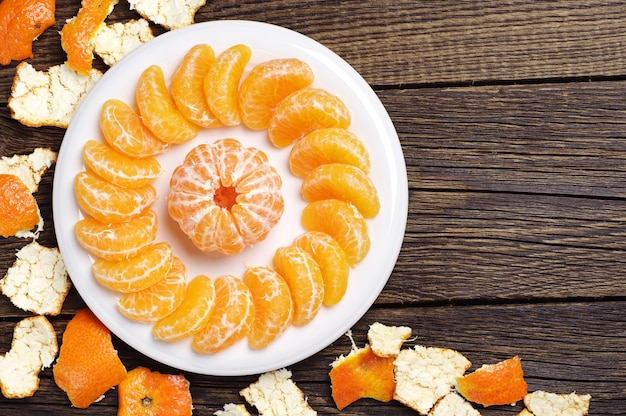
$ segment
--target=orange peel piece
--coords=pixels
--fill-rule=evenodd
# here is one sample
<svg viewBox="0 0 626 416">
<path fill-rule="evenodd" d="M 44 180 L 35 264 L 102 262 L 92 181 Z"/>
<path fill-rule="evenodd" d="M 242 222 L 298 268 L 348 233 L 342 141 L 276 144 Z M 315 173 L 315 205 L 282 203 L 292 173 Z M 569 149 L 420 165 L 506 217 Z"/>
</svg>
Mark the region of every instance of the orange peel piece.
<svg viewBox="0 0 626 416">
<path fill-rule="evenodd" d="M 85 308 L 78 312 L 69 322 L 64 332 L 57 362 L 53 368 L 54 380 L 58 387 L 65 391 L 72 405 L 78 408 L 87 408 L 111 388 L 117 385 L 125 379 L 127 372 L 113 345 L 110 332 L 89 309 Z"/>
<path fill-rule="evenodd" d="M 362 348 L 355 349 L 347 356 L 342 356 L 333 362 L 330 374 L 333 400 L 340 411 L 361 398 L 369 398 L 383 402 L 390 402 L 393 398 L 396 386 L 394 378 L 394 357 L 382 357 L 375 355 L 369 345 Z"/>
<path fill-rule="evenodd" d="M 485 365 L 470 374 L 457 378 L 457 388 L 459 392 L 466 400 L 486 406 L 511 404 L 523 399 L 527 392 L 527 384 L 524 379 L 524 375 L 519 356 L 515 356 L 495 364 Z"/>
<path fill-rule="evenodd" d="M 61 31 L 61 45 L 67 56 L 66 64 L 72 69 L 82 75 L 89 75 L 92 68 L 93 54 L 94 47 L 92 42 L 100 26 L 113 9 L 119 0 L 83 0 L 80 8 L 76 16 L 66 22 Z"/>
<path fill-rule="evenodd" d="M 118 416 L 155 416 L 159 415 L 178 416 L 192 415 L 192 400 L 188 380 L 182 375 L 163 374 L 144 367 L 137 367 L 128 372 L 126 378 L 120 383 L 118 395 L 119 400 L 118 411 Z"/>
<path fill-rule="evenodd" d="M 20 178 L 15 175 L 9 174 L 0 174 L 0 235 L 4 237 L 8 237 L 17 235 L 22 232 L 27 232 L 39 224 L 41 218 L 36 200 L 26 185 Z"/>
<path fill-rule="evenodd" d="M 3 0 L 0 4 L 0 46 L 0 65 L 8 65 L 13 60 L 21 60 L 33 57 L 32 46 L 33 41 L 47 29 L 55 23 L 55 0 Z"/>
</svg>

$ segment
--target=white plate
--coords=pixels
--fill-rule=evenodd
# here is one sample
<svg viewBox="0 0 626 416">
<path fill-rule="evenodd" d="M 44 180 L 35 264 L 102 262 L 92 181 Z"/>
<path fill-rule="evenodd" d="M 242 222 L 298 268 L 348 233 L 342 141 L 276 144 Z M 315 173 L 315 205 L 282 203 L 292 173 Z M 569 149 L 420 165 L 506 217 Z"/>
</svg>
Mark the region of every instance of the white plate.
<svg viewBox="0 0 626 416">
<path fill-rule="evenodd" d="M 182 370 L 209 375 L 243 375 L 256 374 L 288 366 L 313 355 L 332 343 L 354 325 L 372 305 L 388 280 L 397 259 L 405 232 L 408 198 L 406 169 L 398 137 L 390 118 L 373 90 L 351 66 L 327 48 L 307 37 L 287 29 L 263 23 L 243 21 L 216 21 L 198 24 L 166 33 L 135 50 L 108 71 L 84 99 L 73 118 L 62 143 L 55 171 L 53 194 L 54 224 L 60 249 L 74 285 L 88 306 L 113 333 L 133 348 L 157 361 Z M 83 217 L 74 197 L 73 180 L 76 174 L 84 169 L 81 154 L 83 144 L 89 139 L 102 139 L 98 123 L 101 106 L 107 99 L 117 98 L 134 104 L 134 92 L 139 74 L 151 64 L 159 64 L 168 78 L 186 52 L 197 43 L 208 43 L 218 53 L 235 44 L 242 43 L 252 47 L 252 57 L 246 70 L 267 59 L 295 57 L 309 63 L 315 74 L 314 85 L 328 90 L 344 100 L 351 112 L 352 122 L 350 129 L 367 145 L 372 164 L 370 175 L 378 190 L 381 203 L 380 214 L 368 223 L 372 247 L 366 258 L 351 271 L 347 294 L 337 306 L 323 308 L 313 322 L 303 327 L 291 327 L 269 347 L 256 351 L 249 348 L 245 339 L 215 355 L 199 355 L 192 351 L 188 340 L 172 343 L 156 341 L 151 336 L 151 325 L 134 323 L 121 316 L 116 309 L 117 296 L 97 284 L 91 274 L 92 258 L 78 245 L 73 232 L 74 224 Z M 254 132 L 242 127 L 204 130 L 191 142 L 171 149 L 159 159 L 165 171 L 154 184 L 161 196 L 153 207 L 160 217 L 158 240 L 170 242 L 189 270 L 190 277 L 200 273 L 215 277 L 228 273 L 240 276 L 247 266 L 268 266 L 276 247 L 289 245 L 301 231 L 300 216 L 304 203 L 300 195 L 300 180 L 290 173 L 287 166 L 288 149 L 276 149 L 269 143 L 265 132 Z M 281 220 L 266 240 L 231 257 L 203 253 L 194 248 L 168 216 L 164 200 L 167 194 L 170 173 L 193 146 L 225 137 L 232 137 L 266 152 L 284 180 L 285 211 Z"/>
</svg>

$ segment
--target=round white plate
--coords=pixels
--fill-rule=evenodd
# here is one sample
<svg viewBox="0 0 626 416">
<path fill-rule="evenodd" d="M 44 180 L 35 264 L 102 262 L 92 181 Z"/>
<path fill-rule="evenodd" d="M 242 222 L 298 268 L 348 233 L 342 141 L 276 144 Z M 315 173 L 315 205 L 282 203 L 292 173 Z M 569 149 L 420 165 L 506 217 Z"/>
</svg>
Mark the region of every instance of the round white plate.
<svg viewBox="0 0 626 416">
<path fill-rule="evenodd" d="M 74 116 L 62 143 L 55 171 L 53 194 L 54 223 L 60 250 L 74 285 L 90 309 L 113 333 L 133 348 L 159 362 L 186 371 L 210 375 L 250 375 L 285 367 L 310 357 L 336 340 L 361 318 L 374 302 L 388 280 L 397 259 L 405 232 L 408 198 L 406 168 L 398 137 L 390 118 L 375 93 L 353 68 L 330 50 L 310 38 L 287 29 L 263 23 L 244 21 L 217 21 L 197 24 L 166 33 L 133 51 L 109 70 L 84 99 Z M 241 43 L 251 46 L 252 56 L 244 76 L 254 65 L 269 59 L 295 57 L 309 63 L 315 74 L 314 86 L 326 89 L 342 98 L 352 114 L 351 130 L 367 145 L 372 165 L 370 175 L 379 193 L 381 211 L 368 225 L 372 246 L 366 258 L 351 270 L 347 293 L 338 305 L 323 308 L 312 322 L 302 327 L 291 327 L 268 347 L 261 350 L 251 350 L 244 339 L 216 355 L 199 355 L 192 351 L 189 340 L 170 343 L 154 340 L 151 334 L 152 325 L 130 322 L 116 311 L 117 295 L 100 286 L 91 275 L 92 258 L 78 244 L 74 236 L 74 224 L 83 217 L 74 197 L 73 182 L 75 175 L 85 169 L 81 154 L 83 144 L 90 139 L 102 140 L 98 122 L 101 106 L 107 99 L 116 98 L 133 105 L 135 88 L 142 70 L 153 64 L 161 65 L 168 79 L 185 53 L 197 43 L 209 44 L 217 55 L 230 46 Z M 288 149 L 276 149 L 270 144 L 265 131 L 257 132 L 241 127 L 204 129 L 192 142 L 174 147 L 158 157 L 165 171 L 153 184 L 161 195 L 152 208 L 159 214 L 158 241 L 167 241 L 173 245 L 175 253 L 187 266 L 190 278 L 198 274 L 214 277 L 224 274 L 241 275 L 247 266 L 269 266 L 275 249 L 290 244 L 303 230 L 300 224 L 300 215 L 305 204 L 300 195 L 301 180 L 290 173 L 287 164 Z M 244 144 L 264 150 L 284 180 L 285 213 L 266 240 L 231 257 L 204 253 L 196 249 L 168 216 L 165 202 L 170 174 L 193 146 L 225 137 L 236 138 Z"/>
</svg>

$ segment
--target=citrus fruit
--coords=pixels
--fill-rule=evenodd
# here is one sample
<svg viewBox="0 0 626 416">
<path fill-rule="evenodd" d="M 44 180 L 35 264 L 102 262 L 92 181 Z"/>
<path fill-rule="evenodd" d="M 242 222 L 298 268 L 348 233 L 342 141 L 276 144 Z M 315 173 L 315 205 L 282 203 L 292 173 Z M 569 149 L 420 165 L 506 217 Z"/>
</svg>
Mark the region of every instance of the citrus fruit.
<svg viewBox="0 0 626 416">
<path fill-rule="evenodd" d="M 299 59 L 289 58 L 285 59 L 274 59 L 263 62 L 254 66 L 242 82 L 239 91 L 239 104 L 241 117 L 243 124 L 252 129 L 259 130 L 267 129 L 271 117 L 277 105 L 290 94 L 311 84 L 314 79 L 314 74 L 309 65 Z"/>
<path fill-rule="evenodd" d="M 369 173 L 370 165 L 369 155 L 367 150 L 363 143 L 359 140 L 355 134 L 344 128 L 331 128 L 314 130 L 295 143 L 289 153 L 289 168 L 294 175 L 302 178 L 316 167 L 323 164 L 336 163 L 341 163 L 355 166 L 360 169 L 365 173 Z"/>
<path fill-rule="evenodd" d="M 61 37 L 61 46 L 67 55 L 67 59 L 66 63 L 70 68 L 83 75 L 88 75 L 92 68 L 93 52 L 92 40 L 97 30 L 111 12 L 119 0 L 82 0 L 81 6 L 76 16 L 66 22 L 60 33 Z"/>
<path fill-rule="evenodd" d="M 126 370 L 113 345 L 110 332 L 95 316 L 89 309 L 82 309 L 69 321 L 64 331 L 57 361 L 53 368 L 53 375 L 55 383 L 66 393 L 72 405 L 78 408 L 86 408 L 98 399 L 107 391 L 121 382 L 126 377 Z"/>
<path fill-rule="evenodd" d="M 376 188 L 368 176 L 358 168 L 348 164 L 332 163 L 318 166 L 307 174 L 304 178 L 302 183 L 301 190 L 303 198 L 309 202 L 322 199 L 339 199 L 354 205 L 365 218 L 372 218 L 376 216 L 380 209 L 380 204 Z"/>
<path fill-rule="evenodd" d="M 195 352 L 202 354 L 210 354 L 218 352 L 233 344 L 247 335 L 254 318 L 254 306 L 250 290 L 239 278 L 231 275 L 224 275 L 215 279 L 214 283 L 215 289 L 215 306 L 212 313 L 207 322 L 200 331 L 195 334 L 192 341 L 192 347 Z"/>
<path fill-rule="evenodd" d="M 155 136 L 164 142 L 176 144 L 185 143 L 196 137 L 200 127 L 184 118 L 176 106 L 167 87 L 163 71 L 159 65 L 151 65 L 142 72 L 139 78 L 136 91 L 136 101 L 142 121 Z"/>
<path fill-rule="evenodd" d="M 107 144 L 99 142 L 95 140 L 88 140 L 83 147 L 83 161 L 88 168 L 102 178 L 115 185 L 125 188 L 139 188 L 148 185 L 159 176 L 162 170 L 161 165 L 155 157 L 132 158 L 115 150 Z"/>
<path fill-rule="evenodd" d="M 152 371 L 144 367 L 136 367 L 128 372 L 127 376 L 120 384 L 118 390 L 118 416 L 191 416 L 193 407 L 191 394 L 189 388 L 189 382 L 182 374 L 174 375 Z"/>
<path fill-rule="evenodd" d="M 243 281 L 248 287 L 251 293 L 254 305 L 254 319 L 248 335 L 248 343 L 251 348 L 256 349 L 264 348 L 284 332 L 291 322 L 293 314 L 293 302 L 288 285 L 276 271 L 267 267 L 250 267 L 243 273 Z"/>
<path fill-rule="evenodd" d="M 176 341 L 191 335 L 199 331 L 207 322 L 213 310 L 215 302 L 215 289 L 213 281 L 209 277 L 202 275 L 198 275 L 191 280 L 187 285 L 182 301 L 176 309 L 168 315 L 158 320 L 153 327 L 153 336 L 157 339 L 168 341 Z"/>
<path fill-rule="evenodd" d="M 88 171 L 82 171 L 75 176 L 74 187 L 77 202 L 83 211 L 101 222 L 108 224 L 117 223 L 128 220 L 141 214 L 147 210 L 157 198 L 156 189 L 150 185 L 146 185 L 140 188 L 125 188 L 115 185 Z"/>
<path fill-rule="evenodd" d="M 345 128 L 349 126 L 351 120 L 349 110 L 341 99 L 335 95 L 323 89 L 309 87 L 294 92 L 282 100 L 276 108 L 268 126 L 268 132 L 269 138 L 273 145 L 279 148 L 285 147 L 300 139 L 309 133 L 317 129 L 334 127 Z"/>
<path fill-rule="evenodd" d="M 246 147 L 234 139 L 222 139 L 210 144 L 201 144 L 190 151 L 182 164 L 175 169 L 170 180 L 170 192 L 167 198 L 168 211 L 170 215 L 198 248 L 204 251 L 216 251 L 228 255 L 238 253 L 246 247 L 262 241 L 279 221 L 284 209 L 284 201 L 280 192 L 282 181 L 277 171 L 268 164 L 267 156 L 258 149 Z"/>
<path fill-rule="evenodd" d="M 512 404 L 523 399 L 527 392 L 527 384 L 524 379 L 524 376 L 520 358 L 517 356 L 508 359 L 492 365 L 486 365 L 467 375 L 457 378 L 457 390 L 466 400 L 486 406 Z"/>
<path fill-rule="evenodd" d="M 340 245 L 343 249 L 350 265 L 354 266 L 366 256 L 370 248 L 371 243 L 369 238 L 367 224 L 364 218 L 354 206 L 346 202 L 335 199 L 312 201 L 303 209 L 302 216 L 302 223 L 305 229 L 309 231 L 319 231 L 324 232 L 332 236 Z"/>
<path fill-rule="evenodd" d="M 354 350 L 347 356 L 338 358 L 332 365 L 330 376 L 333 400 L 340 411 L 361 398 L 369 398 L 383 402 L 392 401 L 396 385 L 394 378 L 394 363 L 395 357 L 380 357 L 374 354 L 369 346 Z"/>
<path fill-rule="evenodd" d="M 305 325 L 311 321 L 317 314 L 322 305 L 324 297 L 324 284 L 322 275 L 319 266 L 308 252 L 298 247 L 293 246 L 279 247 L 274 254 L 272 262 L 274 268 L 279 275 L 283 277 L 289 287 L 294 305 L 294 309 L 293 324 L 299 326 Z"/>
<path fill-rule="evenodd" d="M 0 65 L 7 65 L 13 60 L 21 60 L 33 57 L 32 48 L 32 43 L 38 36 L 55 23 L 55 0 L 3 0 L 0 4 L 0 33 L 2 33 L 2 48 L 0 48 Z"/>
<path fill-rule="evenodd" d="M 140 291 L 149 287 L 164 279 L 172 266 L 173 254 L 171 246 L 168 243 L 160 242 L 151 245 L 142 250 L 135 256 L 127 260 L 115 261 L 109 261 L 101 259 L 96 259 L 92 266 L 92 273 L 95 279 L 103 286 L 115 291 L 124 293 Z"/>
<path fill-rule="evenodd" d="M 344 251 L 337 241 L 332 237 L 326 233 L 315 231 L 308 231 L 296 237 L 293 244 L 307 251 L 319 265 L 324 284 L 324 297 L 323 304 L 329 306 L 336 304 L 344 297 L 347 288 L 349 273 L 349 264 Z"/>
<path fill-rule="evenodd" d="M 17 176 L 10 174 L 0 174 L 0 235 L 4 237 L 14 236 L 19 232 L 33 229 L 40 221 L 40 212 L 35 198 L 24 182 Z"/>
<path fill-rule="evenodd" d="M 179 306 L 183 298 L 186 287 L 186 268 L 180 259 L 174 256 L 172 260 L 171 268 L 167 273 L 164 279 L 145 289 L 138 291 L 124 294 L 118 301 L 117 307 L 120 313 L 132 321 L 146 323 L 154 322 L 166 316 Z"/>
<path fill-rule="evenodd" d="M 247 45 L 239 44 L 231 47 L 225 50 L 218 55 L 205 78 L 204 85 L 204 89 L 207 102 L 211 111 L 220 121 L 224 126 L 234 126 L 241 123 L 241 119 L 239 111 L 239 86 L 245 67 L 250 59 L 251 55 L 251 50 Z"/>
<path fill-rule="evenodd" d="M 156 213 L 148 209 L 144 214 L 137 216 L 130 221 L 113 224 L 105 224 L 93 218 L 85 218 L 78 221 L 75 225 L 75 235 L 80 245 L 91 254 L 99 258 L 112 261 L 119 261 L 133 257 L 141 250 L 154 242 L 156 235 L 158 219 Z"/>
<path fill-rule="evenodd" d="M 144 124 L 139 114 L 128 104 L 118 99 L 108 99 L 103 105 L 101 111 L 99 120 L 100 128 L 107 143 L 114 149 L 130 157 L 139 158 L 158 155 L 166 151 L 170 145 L 157 138 Z"/>
<path fill-rule="evenodd" d="M 199 44 L 192 47 L 185 55 L 172 76 L 170 87 L 170 91 L 173 99 L 178 109 L 186 119 L 204 128 L 219 127 L 221 124 L 218 119 L 214 116 L 209 107 L 204 92 L 204 81 L 207 74 L 215 60 L 215 55 L 213 50 L 209 45 L 203 44 Z"/>
</svg>

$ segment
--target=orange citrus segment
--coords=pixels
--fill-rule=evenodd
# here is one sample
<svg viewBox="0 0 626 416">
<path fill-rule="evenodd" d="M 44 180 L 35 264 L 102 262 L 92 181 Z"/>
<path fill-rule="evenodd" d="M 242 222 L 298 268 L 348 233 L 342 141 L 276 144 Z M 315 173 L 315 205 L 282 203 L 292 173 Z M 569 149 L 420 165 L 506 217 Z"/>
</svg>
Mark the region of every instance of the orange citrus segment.
<svg viewBox="0 0 626 416">
<path fill-rule="evenodd" d="M 40 222 L 40 215 L 38 206 L 36 200 L 24 182 L 17 176 L 10 174 L 0 174 L 0 235 L 4 237 L 16 236 L 17 232 L 31 230 Z"/>
<path fill-rule="evenodd" d="M 2 48 L 0 48 L 0 65 L 7 65 L 13 60 L 21 60 L 33 57 L 32 48 L 32 43 L 38 36 L 55 23 L 55 0 L 3 0 L 0 4 L 0 31 L 2 38 Z"/>
<path fill-rule="evenodd" d="M 294 239 L 294 244 L 308 252 L 318 264 L 324 281 L 324 297 L 323 304 L 329 306 L 336 304 L 344 297 L 347 288 L 349 273 L 349 264 L 344 251 L 337 241 L 332 237 L 326 233 L 314 231 L 308 231 Z"/>
<path fill-rule="evenodd" d="M 183 58 L 172 77 L 170 88 L 171 95 L 178 109 L 186 119 L 204 128 L 220 127 L 221 124 L 211 111 L 206 100 L 204 89 L 204 80 L 209 70 L 212 66 L 215 60 L 215 55 L 213 50 L 209 45 L 203 44 L 199 44 L 192 47 Z"/>
<path fill-rule="evenodd" d="M 313 131 L 294 144 L 289 155 L 289 167 L 291 171 L 295 176 L 302 177 L 306 176 L 312 169 L 323 164 L 334 163 L 342 163 L 355 166 L 360 169 L 365 173 L 369 173 L 370 165 L 369 155 L 363 143 L 357 138 L 355 134 L 344 128 L 327 128 Z"/>
<path fill-rule="evenodd" d="M 153 243 L 156 237 L 158 219 L 155 211 L 149 210 L 127 222 L 112 224 L 105 224 L 93 218 L 86 218 L 78 221 L 75 225 L 75 235 L 80 245 L 91 254 L 99 258 L 112 261 L 119 261 L 133 257 L 144 248 Z"/>
<path fill-rule="evenodd" d="M 311 84 L 314 79 L 314 74 L 309 65 L 299 59 L 290 58 L 286 59 L 275 59 L 263 62 L 253 67 L 250 72 L 243 80 L 239 92 L 239 100 L 240 112 L 243 124 L 252 129 L 259 130 L 266 129 L 277 105 L 290 94 Z"/>
<path fill-rule="evenodd" d="M 362 398 L 369 398 L 383 402 L 392 401 L 396 385 L 394 378 L 394 363 L 395 357 L 380 357 L 374 354 L 369 346 L 366 347 L 352 351 L 348 356 L 339 358 L 335 361 L 329 374 L 331 382 L 332 396 L 338 409 L 342 410 L 349 405 Z"/>
<path fill-rule="evenodd" d="M 317 88 L 304 88 L 289 95 L 279 103 L 268 125 L 268 132 L 269 138 L 273 145 L 279 148 L 285 147 L 300 139 L 309 133 L 317 129 L 334 127 L 345 128 L 349 126 L 351 121 L 349 110 L 341 99 L 335 95 L 323 89 Z"/>
<path fill-rule="evenodd" d="M 520 358 L 516 356 L 492 365 L 486 365 L 473 372 L 463 377 L 457 378 L 457 388 L 460 394 L 469 401 L 486 406 L 512 404 L 523 399 L 527 392 L 527 384 L 524 379 L 524 376 Z"/>
<path fill-rule="evenodd" d="M 86 408 L 98 399 L 107 391 L 121 382 L 126 377 L 126 370 L 120 359 L 112 343 L 110 332 L 93 314 L 89 309 L 82 309 L 68 323 L 63 335 L 58 358 L 53 370 L 54 381 L 61 389 L 65 391 L 72 405 L 78 408 Z"/>
<path fill-rule="evenodd" d="M 92 266 L 92 273 L 95 279 L 103 286 L 115 291 L 124 293 L 140 291 L 149 287 L 164 279 L 172 266 L 173 254 L 171 246 L 168 243 L 162 242 L 149 246 L 141 251 L 135 256 L 127 260 L 117 261 L 109 261 L 101 259 L 97 259 Z"/>
<path fill-rule="evenodd" d="M 83 75 L 88 75 L 92 68 L 93 52 L 92 40 L 99 26 L 106 18 L 110 14 L 118 0 L 82 0 L 80 9 L 75 17 L 67 21 L 60 32 L 61 36 L 61 44 L 63 49 L 67 55 L 67 64 L 70 68 Z"/>
<path fill-rule="evenodd" d="M 171 313 L 156 322 L 153 327 L 153 336 L 157 339 L 168 341 L 174 341 L 182 339 L 191 335 L 202 329 L 208 320 L 213 310 L 215 303 L 215 289 L 213 281 L 208 276 L 200 275 L 192 279 L 188 284 L 181 302 L 179 306 Z"/>
<path fill-rule="evenodd" d="M 243 280 L 250 290 L 254 304 L 254 320 L 248 334 L 248 343 L 251 348 L 256 349 L 264 348 L 284 332 L 291 322 L 293 314 L 293 302 L 288 285 L 276 271 L 266 267 L 250 267 L 243 273 Z"/>
<path fill-rule="evenodd" d="M 115 185 L 88 171 L 78 172 L 75 178 L 74 188 L 77 201 L 82 210 L 96 219 L 107 224 L 117 223 L 128 220 L 145 212 L 157 198 L 156 189 L 150 185 L 146 185 L 140 188 L 125 188 Z"/>
<path fill-rule="evenodd" d="M 83 147 L 83 160 L 86 166 L 100 177 L 113 184 L 125 188 L 139 188 L 149 184 L 161 174 L 161 165 L 155 157 L 132 158 L 115 150 L 108 145 L 94 140 L 88 140 Z"/>
<path fill-rule="evenodd" d="M 134 158 L 138 158 L 157 155 L 166 151 L 170 145 L 157 138 L 144 124 L 139 114 L 129 105 L 121 100 L 113 99 L 109 99 L 102 106 L 99 122 L 100 122 L 100 128 L 107 143 L 113 148 L 123 154 Z"/>
<path fill-rule="evenodd" d="M 322 199 L 339 199 L 354 205 L 365 218 L 372 218 L 376 216 L 380 209 L 380 204 L 376 188 L 368 176 L 362 171 L 356 167 L 346 164 L 333 163 L 318 166 L 306 175 L 302 183 L 301 190 L 303 198 L 309 202 Z"/>
<path fill-rule="evenodd" d="M 251 50 L 247 45 L 238 44 L 227 49 L 218 55 L 216 59 L 205 78 L 204 87 L 206 99 L 210 109 L 223 125 L 228 126 L 234 126 L 241 123 L 241 119 L 239 111 L 239 86 L 245 67 L 250 59 L 251 55 Z"/>
<path fill-rule="evenodd" d="M 233 344 L 247 335 L 254 318 L 254 305 L 250 291 L 246 285 L 238 278 L 230 275 L 224 275 L 215 279 L 214 283 L 215 289 L 215 306 L 212 313 L 207 322 L 199 332 L 194 335 L 192 345 L 194 351 L 201 354 L 211 354 L 216 353 Z"/>
<path fill-rule="evenodd" d="M 118 401 L 118 416 L 191 416 L 193 407 L 191 394 L 189 388 L 189 382 L 182 374 L 174 375 L 154 372 L 144 367 L 137 367 L 128 372 L 127 377 L 119 384 Z"/>
<path fill-rule="evenodd" d="M 351 266 L 355 265 L 365 257 L 369 251 L 371 242 L 368 233 L 367 223 L 363 217 L 354 206 L 344 201 L 333 199 L 329 199 L 310 202 L 304 209 L 302 213 L 302 223 L 305 229 L 309 231 L 319 231 L 324 232 L 332 236 L 340 245 L 343 249 Z"/>
<path fill-rule="evenodd" d="M 124 294 L 118 301 L 117 307 L 121 314 L 131 320 L 138 322 L 147 323 L 154 322 L 166 316 L 179 306 L 183 298 L 186 287 L 186 268 L 180 259 L 174 256 L 172 260 L 172 264 L 170 269 L 163 280 L 143 290 L 131 293 Z"/>
<path fill-rule="evenodd" d="M 166 84 L 164 74 L 162 68 L 156 65 L 151 65 L 143 71 L 139 78 L 136 93 L 136 100 L 141 118 L 148 129 L 158 138 L 164 142 L 169 143 L 178 144 L 187 142 L 196 137 L 200 127 L 185 119 L 177 108 L 171 96 Z"/>
<path fill-rule="evenodd" d="M 311 255 L 301 248 L 295 246 L 279 247 L 275 253 L 273 259 L 273 267 L 280 276 L 283 277 L 289 287 L 294 305 L 294 309 L 293 324 L 299 326 L 305 325 L 311 321 L 318 313 L 322 305 L 324 297 L 324 287 L 323 278 L 319 266 L 315 261 Z"/>
</svg>

